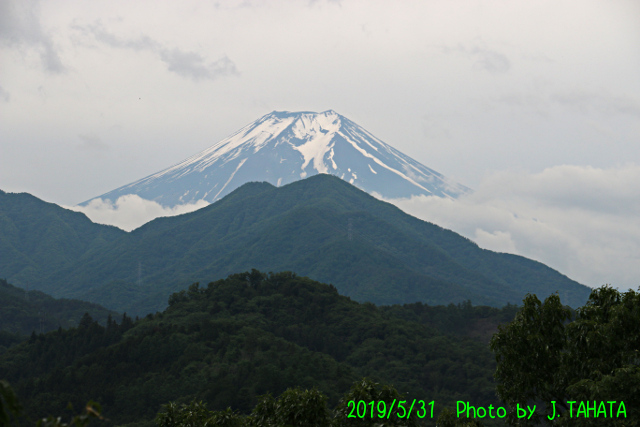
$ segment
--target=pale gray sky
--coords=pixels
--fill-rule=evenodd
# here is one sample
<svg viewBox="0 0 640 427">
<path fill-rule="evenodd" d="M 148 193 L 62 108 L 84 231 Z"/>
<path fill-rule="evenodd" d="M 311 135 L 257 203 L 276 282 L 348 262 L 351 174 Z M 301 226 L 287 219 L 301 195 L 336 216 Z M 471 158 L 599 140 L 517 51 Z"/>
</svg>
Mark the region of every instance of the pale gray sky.
<svg viewBox="0 0 640 427">
<path fill-rule="evenodd" d="M 640 286 L 640 4 L 637 0 L 509 1 L 203 1 L 0 1 L 0 190 L 15 192 L 26 191 L 53 203 L 73 205 L 153 173 L 204 149 L 272 110 L 337 111 L 415 159 L 478 192 L 455 206 L 432 200 L 405 201 L 405 210 L 453 229 L 489 248 L 522 254 L 542 261 L 591 287 L 607 282 L 624 288 Z"/>
</svg>

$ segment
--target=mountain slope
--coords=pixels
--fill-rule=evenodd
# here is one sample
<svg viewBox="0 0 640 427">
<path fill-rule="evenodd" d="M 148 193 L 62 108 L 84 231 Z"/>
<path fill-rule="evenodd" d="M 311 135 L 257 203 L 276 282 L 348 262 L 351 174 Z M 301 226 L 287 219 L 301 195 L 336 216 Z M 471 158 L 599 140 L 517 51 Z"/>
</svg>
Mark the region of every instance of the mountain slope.
<svg viewBox="0 0 640 427">
<path fill-rule="evenodd" d="M 109 314 L 114 315 L 118 314 L 96 304 L 77 300 L 55 299 L 39 291 L 27 291 L 11 285 L 6 280 L 0 279 L 0 331 L 3 331 L 23 336 L 27 336 L 33 332 L 46 332 L 60 328 L 76 327 L 85 313 L 89 313 L 92 318 L 105 325 Z"/>
<path fill-rule="evenodd" d="M 70 265 L 56 271 L 37 286 L 55 295 L 95 301 L 117 310 L 141 315 L 163 308 L 170 293 L 197 281 L 206 282 L 224 277 L 231 273 L 257 268 L 266 271 L 290 271 L 335 285 L 340 292 L 359 301 L 370 301 L 380 305 L 421 301 L 433 305 L 470 300 L 475 304 L 501 306 L 507 303 L 519 303 L 526 293 L 536 293 L 542 297 L 558 290 L 565 303 L 575 307 L 584 304 L 591 290 L 538 262 L 520 257 L 483 250 L 466 238 L 406 214 L 393 205 L 380 201 L 340 179 L 330 175 L 317 175 L 279 188 L 266 183 L 248 183 L 216 203 L 195 212 L 174 217 L 159 218 L 103 246 L 99 253 L 87 252 Z"/>
<path fill-rule="evenodd" d="M 0 191 L 0 276 L 19 286 L 30 288 L 30 284 L 42 283 L 51 273 L 74 263 L 81 255 L 98 251 L 106 244 L 126 234 L 127 233 L 115 227 L 92 223 L 83 213 L 71 211 L 54 204 L 45 202 L 27 193 L 7 193 Z"/>
<path fill-rule="evenodd" d="M 114 200 L 126 194 L 136 194 L 143 198 L 156 201 L 165 206 L 172 206 L 202 199 L 212 202 L 220 199 L 244 183 L 256 181 L 263 181 L 280 186 L 320 173 L 335 175 L 371 194 L 375 192 L 387 198 L 409 197 L 413 195 L 434 195 L 454 198 L 469 190 L 400 152 L 377 138 L 357 124 L 331 110 L 320 113 L 306 112 L 271 112 L 202 152 L 166 169 L 102 195 L 99 198 Z"/>
</svg>

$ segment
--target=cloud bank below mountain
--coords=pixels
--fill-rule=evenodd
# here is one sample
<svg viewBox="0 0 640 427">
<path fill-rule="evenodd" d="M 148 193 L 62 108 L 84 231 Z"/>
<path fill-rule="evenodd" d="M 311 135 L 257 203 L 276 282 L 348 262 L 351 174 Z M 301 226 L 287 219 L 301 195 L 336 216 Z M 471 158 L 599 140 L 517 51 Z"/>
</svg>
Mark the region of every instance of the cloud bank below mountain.
<svg viewBox="0 0 640 427">
<path fill-rule="evenodd" d="M 127 231 L 131 231 L 158 217 L 174 216 L 191 212 L 209 205 L 209 203 L 203 200 L 199 200 L 193 203 L 189 203 L 172 207 L 164 207 L 155 201 L 147 200 L 133 194 L 129 194 L 120 197 L 114 202 L 108 199 L 98 199 L 92 200 L 87 206 L 74 206 L 65 208 L 84 213 L 93 222 L 102 224 L 113 225 Z"/>
<path fill-rule="evenodd" d="M 387 200 L 411 215 L 455 231 L 474 241 L 482 248 L 521 255 L 542 262 L 575 280 L 592 287 L 608 284 L 622 289 L 637 288 L 640 284 L 640 166 L 631 164 L 615 168 L 603 169 L 584 166 L 565 165 L 548 168 L 539 173 L 513 172 L 497 172 L 485 178 L 475 193 L 453 200 L 430 196 L 422 196 L 405 199 Z"/>
</svg>

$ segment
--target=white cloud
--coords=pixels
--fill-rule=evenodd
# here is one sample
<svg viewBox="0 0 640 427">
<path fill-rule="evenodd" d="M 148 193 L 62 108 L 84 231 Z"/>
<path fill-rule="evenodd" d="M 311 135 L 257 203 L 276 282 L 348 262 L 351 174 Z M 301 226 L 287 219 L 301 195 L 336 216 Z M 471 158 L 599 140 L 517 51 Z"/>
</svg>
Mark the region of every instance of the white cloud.
<svg viewBox="0 0 640 427">
<path fill-rule="evenodd" d="M 475 193 L 453 200 L 431 197 L 415 197 L 410 199 L 388 200 L 405 211 L 415 216 L 453 230 L 473 240 L 485 249 L 517 254 L 540 261 L 581 283 L 594 287 L 607 283 L 622 289 L 637 288 L 640 284 L 640 166 L 632 164 L 615 168 L 603 169 L 584 166 L 555 166 L 534 174 L 522 172 L 500 172 L 485 178 Z"/>
<path fill-rule="evenodd" d="M 88 26 L 72 25 L 72 28 L 87 37 L 93 37 L 97 40 L 111 47 L 121 49 L 130 49 L 136 51 L 148 51 L 157 54 L 162 62 L 166 65 L 168 70 L 183 77 L 190 78 L 195 81 L 202 80 L 214 80 L 225 75 L 238 75 L 239 72 L 234 62 L 225 55 L 213 62 L 209 61 L 198 52 L 166 47 L 154 39 L 146 35 L 135 38 L 122 38 L 106 30 L 100 21 Z"/>
<path fill-rule="evenodd" d="M 156 202 L 144 199 L 135 194 L 129 194 L 118 198 L 115 202 L 109 200 L 95 199 L 85 206 L 75 206 L 66 208 L 83 213 L 94 222 L 104 224 L 113 225 L 127 231 L 131 231 L 156 218 L 160 217 L 173 216 L 195 211 L 208 205 L 206 201 L 202 200 L 192 203 L 165 208 Z"/>
<path fill-rule="evenodd" d="M 63 65 L 50 34 L 46 33 L 43 29 L 40 20 L 40 13 L 39 2 L 32 0 L 20 1 L 2 0 L 0 3 L 0 40 L 10 45 L 28 46 L 39 50 L 42 64 L 45 70 L 52 74 L 58 74 L 65 71 L 65 66 Z"/>
</svg>

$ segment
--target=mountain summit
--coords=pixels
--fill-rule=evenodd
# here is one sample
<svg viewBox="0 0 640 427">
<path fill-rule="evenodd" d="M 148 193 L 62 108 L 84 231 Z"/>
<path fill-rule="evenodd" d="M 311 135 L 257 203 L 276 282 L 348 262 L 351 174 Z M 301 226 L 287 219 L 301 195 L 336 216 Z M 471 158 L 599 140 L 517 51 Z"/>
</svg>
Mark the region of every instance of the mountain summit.
<svg viewBox="0 0 640 427">
<path fill-rule="evenodd" d="M 386 198 L 402 198 L 414 195 L 434 195 L 453 199 L 470 190 L 427 167 L 380 140 L 360 126 L 332 110 L 321 112 L 271 112 L 209 148 L 171 167 L 99 196 L 100 198 L 114 200 L 123 195 L 136 194 L 143 198 L 156 201 L 164 206 L 173 206 L 203 199 L 210 203 L 220 199 L 246 182 L 263 181 L 280 186 L 320 173 L 335 175 L 371 194 L 378 194 Z"/>
</svg>

